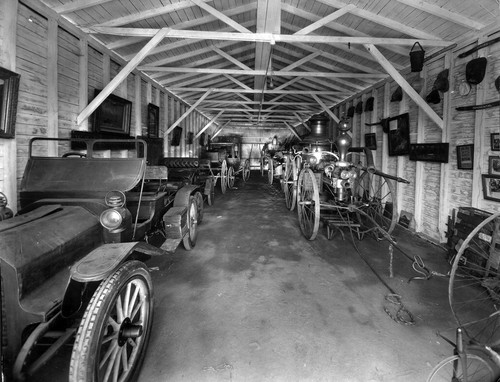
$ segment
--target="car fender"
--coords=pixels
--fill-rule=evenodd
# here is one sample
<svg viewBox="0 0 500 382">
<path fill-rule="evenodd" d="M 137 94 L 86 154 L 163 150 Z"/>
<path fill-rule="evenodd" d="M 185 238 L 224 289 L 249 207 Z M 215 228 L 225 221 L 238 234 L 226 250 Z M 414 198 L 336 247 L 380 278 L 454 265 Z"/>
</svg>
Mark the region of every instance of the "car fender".
<svg viewBox="0 0 500 382">
<path fill-rule="evenodd" d="M 81 308 L 84 298 L 86 287 L 89 283 L 101 282 L 115 271 L 123 263 L 133 256 L 135 260 L 138 254 L 146 256 L 156 256 L 168 254 L 168 252 L 145 242 L 129 242 L 125 243 L 114 243 L 104 244 L 93 250 L 70 268 L 70 275 L 69 282 L 66 288 L 62 305 L 62 313 L 63 317 L 68 317 L 75 313 Z"/>
<path fill-rule="evenodd" d="M 189 198 L 194 192 L 195 191 L 199 189 L 199 186 L 195 185 L 186 185 L 184 186 L 178 190 L 175 196 L 174 203 L 173 207 L 187 207 L 189 204 Z"/>
</svg>

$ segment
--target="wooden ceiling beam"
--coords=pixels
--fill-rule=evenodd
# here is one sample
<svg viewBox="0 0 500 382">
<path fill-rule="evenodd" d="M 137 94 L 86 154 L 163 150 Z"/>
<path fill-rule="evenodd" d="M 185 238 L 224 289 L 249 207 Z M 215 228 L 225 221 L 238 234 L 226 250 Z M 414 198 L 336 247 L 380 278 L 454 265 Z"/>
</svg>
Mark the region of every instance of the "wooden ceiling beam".
<svg viewBox="0 0 500 382">
<path fill-rule="evenodd" d="M 212 92 L 212 89 L 208 89 L 197 101 L 197 102 L 190 106 L 190 108 L 182 115 L 166 130 L 165 135 L 169 134 L 173 129 L 177 126 L 190 114 L 192 113 L 203 100 L 205 98 Z"/>
<path fill-rule="evenodd" d="M 206 0 L 189 0 L 193 3 L 207 12 L 211 14 L 226 24 L 232 27 L 233 29 L 242 33 L 252 33 L 252 32 L 240 24 L 236 22 L 227 16 L 223 13 L 217 10 L 211 6 L 205 3 Z"/>
<path fill-rule="evenodd" d="M 209 73 L 253 76 L 266 75 L 267 71 L 265 70 L 249 70 L 229 69 L 197 68 L 175 67 L 164 67 L 148 66 L 147 65 L 138 67 L 139 70 L 150 72 L 150 71 L 157 72 L 169 72 L 192 73 Z M 336 78 L 354 78 L 358 79 L 367 78 L 382 79 L 388 76 L 384 73 L 345 73 L 323 72 L 311 72 L 307 71 L 303 72 L 293 71 L 285 71 L 279 70 L 277 71 L 272 71 L 272 76 L 285 77 L 313 77 Z"/>
<path fill-rule="evenodd" d="M 462 15 L 445 9 L 441 7 L 431 3 L 421 0 L 395 0 L 401 3 L 407 5 L 425 12 L 438 17 L 442 19 L 450 21 L 454 23 L 470 29 L 480 30 L 486 27 L 486 25 L 469 18 Z"/>
<path fill-rule="evenodd" d="M 316 94 L 311 94 L 312 96 L 329 116 L 337 123 L 341 122 L 340 121 L 340 120 L 330 109 Z"/>
<path fill-rule="evenodd" d="M 214 124 L 219 117 L 225 112 L 222 110 L 205 125 L 195 136 L 195 138 L 197 138 L 213 124 Z"/>
<path fill-rule="evenodd" d="M 294 135 L 301 141 L 302 141 L 302 139 L 298 134 L 293 128 L 293 127 L 289 125 L 286 121 L 283 121 L 283 123 L 293 134 Z"/>
<path fill-rule="evenodd" d="M 132 71 L 136 69 L 138 65 L 156 45 L 160 43 L 168 32 L 168 29 L 160 29 L 158 33 L 148 42 L 134 58 L 127 63 L 123 68 L 104 88 L 79 114 L 77 117 L 77 125 L 79 125 L 91 115 L 97 108 L 127 77 Z"/>
<path fill-rule="evenodd" d="M 313 43 L 334 44 L 336 43 L 353 44 L 394 45 L 411 46 L 415 43 L 415 38 L 392 38 L 378 37 L 330 36 L 308 35 L 291 35 L 268 33 L 242 33 L 207 31 L 181 30 L 166 28 L 167 32 L 165 37 L 172 38 L 198 39 L 215 40 L 257 42 L 270 43 L 271 45 L 282 42 L 295 43 Z M 123 36 L 138 36 L 151 37 L 157 34 L 161 29 L 155 28 L 135 28 L 101 27 L 86 27 L 81 29 L 86 33 L 91 34 L 105 34 Z M 455 43 L 440 39 L 418 39 L 422 45 L 437 47 L 446 47 Z"/>
<path fill-rule="evenodd" d="M 343 7 L 336 11 L 335 11 L 328 15 L 302 29 L 296 32 L 295 34 L 300 35 L 304 35 L 309 34 L 315 30 L 320 28 L 333 21 L 348 13 L 353 9 L 356 8 L 354 4 L 348 4 Z"/>
<path fill-rule="evenodd" d="M 53 8 L 53 10 L 58 14 L 66 14 L 74 12 L 99 5 L 102 5 L 109 2 L 114 0 L 77 0 L 75 1 L 71 1 L 65 4 L 60 5 Z"/>
<path fill-rule="evenodd" d="M 365 47 L 379 62 L 385 69 L 388 73 L 394 80 L 408 95 L 429 117 L 432 120 L 436 123 L 438 127 L 443 128 L 443 120 L 437 114 L 427 103 L 413 88 L 405 79 L 390 63 L 374 45 L 370 44 L 366 44 Z"/>
<path fill-rule="evenodd" d="M 250 67 L 244 64 L 240 61 L 236 59 L 219 48 L 214 46 L 213 45 L 212 50 L 215 52 L 232 63 L 244 70 L 252 70 Z"/>
<path fill-rule="evenodd" d="M 393 30 L 415 37 L 419 39 L 426 39 L 428 40 L 439 39 L 439 37 L 421 30 L 414 28 L 390 18 L 385 17 L 366 10 L 358 7 L 353 7 L 355 8 L 350 10 L 350 13 L 358 16 L 362 18 L 386 27 Z M 349 4 L 339 0 L 317 0 L 320 2 L 327 5 L 337 8 L 343 8 Z"/>
</svg>

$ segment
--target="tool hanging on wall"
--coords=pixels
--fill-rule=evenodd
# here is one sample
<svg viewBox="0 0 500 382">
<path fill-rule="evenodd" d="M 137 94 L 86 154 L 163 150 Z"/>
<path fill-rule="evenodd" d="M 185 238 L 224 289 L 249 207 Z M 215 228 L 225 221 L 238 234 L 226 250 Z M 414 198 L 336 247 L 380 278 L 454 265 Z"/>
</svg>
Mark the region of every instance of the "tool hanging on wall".
<svg viewBox="0 0 500 382">
<path fill-rule="evenodd" d="M 495 43 L 500 41 L 500 37 L 498 37 L 496 38 L 485 42 L 480 44 L 473 48 L 469 50 L 458 55 L 458 58 L 462 58 L 466 57 L 483 48 L 491 45 Z"/>
<path fill-rule="evenodd" d="M 481 110 L 486 109 L 498 106 L 500 106 L 500 101 L 493 101 L 488 103 L 480 105 L 475 105 L 456 107 L 457 112 L 458 111 L 462 111 Z M 495 81 L 495 85 L 496 89 L 500 92 L 500 76 L 498 76 Z"/>
</svg>

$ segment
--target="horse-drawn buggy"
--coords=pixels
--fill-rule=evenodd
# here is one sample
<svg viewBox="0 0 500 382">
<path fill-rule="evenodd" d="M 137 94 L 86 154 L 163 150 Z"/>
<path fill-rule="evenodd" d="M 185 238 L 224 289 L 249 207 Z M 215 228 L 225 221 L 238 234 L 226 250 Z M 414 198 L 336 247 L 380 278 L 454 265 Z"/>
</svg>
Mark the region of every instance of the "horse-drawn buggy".
<svg viewBox="0 0 500 382">
<path fill-rule="evenodd" d="M 351 146 L 348 121 L 342 120 L 338 127 L 339 132 L 335 142 L 331 141 L 331 148 L 328 148 L 328 141 L 322 145 L 311 144 L 298 153 L 285 156 L 284 188 L 287 207 L 292 210 L 296 201 L 300 228 L 306 239 L 312 240 L 316 238 L 321 220 L 327 225 L 328 238 L 345 226 L 360 239 L 370 232 L 378 239 L 389 238 L 397 222 L 397 208 L 393 181 L 409 183 L 404 179 L 383 173 L 375 168 L 371 151 L 366 148 L 356 148 Z"/>
<path fill-rule="evenodd" d="M 215 178 L 221 178 L 221 190 L 224 194 L 227 188 L 233 188 L 237 174 L 242 176 L 241 177 L 244 182 L 248 181 L 250 174 L 250 163 L 249 159 L 241 160 L 242 146 L 241 138 L 237 136 L 229 136 L 225 137 L 220 137 L 218 140 L 210 142 L 208 149 L 202 153 L 202 158 L 209 160 L 212 171 L 216 172 Z"/>
<path fill-rule="evenodd" d="M 118 140 L 113 142 L 127 147 L 128 157 L 103 157 L 101 149 L 104 140 L 81 140 L 34 138 L 29 143 L 29 156 L 20 189 L 20 211 L 16 216 L 0 222 L 0 243 L 2 326 L 2 360 L 7 380 L 22 380 L 31 377 L 63 347 L 71 344 L 72 352 L 69 370 L 69 381 L 134 381 L 144 357 L 151 331 L 153 314 L 153 287 L 150 272 L 146 262 L 154 256 L 170 255 L 181 242 L 187 250 L 196 244 L 198 219 L 203 210 L 197 185 L 177 186 L 168 182 L 168 169 L 163 166 L 147 166 L 145 141 L 139 140 Z M 78 153 L 71 150 L 71 145 L 80 144 Z"/>
</svg>

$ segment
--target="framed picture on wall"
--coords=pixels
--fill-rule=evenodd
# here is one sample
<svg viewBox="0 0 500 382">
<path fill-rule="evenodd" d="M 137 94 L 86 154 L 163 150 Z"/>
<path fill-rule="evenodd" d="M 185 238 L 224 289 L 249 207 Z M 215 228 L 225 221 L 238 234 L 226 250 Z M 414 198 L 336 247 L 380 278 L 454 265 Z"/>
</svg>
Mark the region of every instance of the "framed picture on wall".
<svg viewBox="0 0 500 382">
<path fill-rule="evenodd" d="M 489 160 L 488 173 L 490 175 L 496 175 L 500 176 L 500 156 L 489 156 Z"/>
<path fill-rule="evenodd" d="M 496 201 L 500 202 L 500 176 L 496 175 L 482 174 L 483 195 L 484 199 Z"/>
<path fill-rule="evenodd" d="M 376 150 L 377 148 L 376 133 L 368 133 L 366 134 L 365 135 L 365 147 L 371 150 Z"/>
<path fill-rule="evenodd" d="M 422 143 L 420 144 L 411 144 L 410 147 L 409 159 L 413 161 L 423 161 L 441 163 L 448 163 L 449 143 Z"/>
<path fill-rule="evenodd" d="M 132 102 L 111 93 L 99 106 L 93 114 L 93 128 L 94 132 L 103 133 L 114 133 L 118 134 L 129 135 L 130 130 Z M 99 94 L 101 90 L 95 89 L 95 97 Z"/>
<path fill-rule="evenodd" d="M 491 146 L 491 150 L 494 151 L 500 151 L 500 133 L 492 133 L 490 134 Z"/>
<path fill-rule="evenodd" d="M 389 156 L 393 156 L 408 155 L 410 151 L 409 122 L 409 113 L 405 113 L 395 117 L 389 118 L 388 144 L 389 150 L 388 149 Z"/>
<path fill-rule="evenodd" d="M 148 137 L 153 138 L 158 138 L 159 136 L 159 116 L 160 108 L 157 106 L 153 104 L 149 103 L 147 109 L 148 112 L 147 117 L 147 125 Z"/>
<path fill-rule="evenodd" d="M 466 145 L 460 145 L 456 147 L 457 153 L 457 168 L 460 169 L 472 170 L 473 168 L 474 149 L 474 145 L 472 144 L 468 144 Z"/>
</svg>

